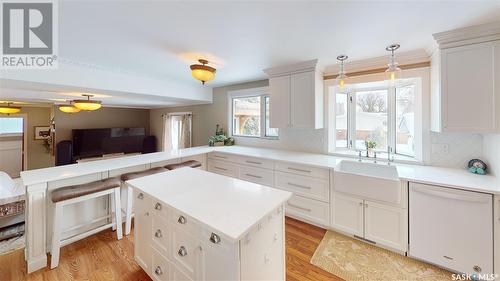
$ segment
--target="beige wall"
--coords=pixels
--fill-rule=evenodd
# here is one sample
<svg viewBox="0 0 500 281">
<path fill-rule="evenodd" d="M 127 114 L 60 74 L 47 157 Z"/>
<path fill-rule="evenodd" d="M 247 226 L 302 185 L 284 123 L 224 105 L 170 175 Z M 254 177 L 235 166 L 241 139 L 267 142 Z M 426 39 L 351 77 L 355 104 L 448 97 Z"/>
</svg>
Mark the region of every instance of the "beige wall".
<svg viewBox="0 0 500 281">
<path fill-rule="evenodd" d="M 47 151 L 43 144 L 45 142 L 42 140 L 34 140 L 34 131 L 36 126 L 49 126 L 50 124 L 51 113 L 52 107 L 22 107 L 21 113 L 27 114 L 28 125 L 27 126 L 27 166 L 28 170 L 49 167 L 54 166 L 55 164 L 53 155 Z"/>
</svg>

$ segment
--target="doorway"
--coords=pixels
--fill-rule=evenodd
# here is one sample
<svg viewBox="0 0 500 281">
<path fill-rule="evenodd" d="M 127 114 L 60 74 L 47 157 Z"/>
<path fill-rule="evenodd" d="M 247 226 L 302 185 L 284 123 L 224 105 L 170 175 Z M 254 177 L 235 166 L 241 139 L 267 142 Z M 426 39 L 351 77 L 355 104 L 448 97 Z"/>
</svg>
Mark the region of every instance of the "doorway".
<svg viewBox="0 0 500 281">
<path fill-rule="evenodd" d="M 0 153 L 3 157 L 0 157 L 0 171 L 6 172 L 10 177 L 15 178 L 20 177 L 20 172 L 27 169 L 27 116 L 24 114 L 17 114 L 15 115 L 4 115 L 0 116 Z"/>
</svg>

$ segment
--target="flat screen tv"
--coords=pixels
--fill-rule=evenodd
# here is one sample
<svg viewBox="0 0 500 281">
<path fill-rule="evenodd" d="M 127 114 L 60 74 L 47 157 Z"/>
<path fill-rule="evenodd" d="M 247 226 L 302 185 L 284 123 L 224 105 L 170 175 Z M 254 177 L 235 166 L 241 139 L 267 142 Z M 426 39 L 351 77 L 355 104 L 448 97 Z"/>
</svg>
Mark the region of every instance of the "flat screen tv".
<svg viewBox="0 0 500 281">
<path fill-rule="evenodd" d="M 143 141 L 146 136 L 146 132 L 145 128 L 105 128 L 101 129 L 72 129 L 73 143 L 73 158 L 77 159 L 100 156 L 108 154 L 119 153 L 134 153 L 143 151 Z"/>
</svg>

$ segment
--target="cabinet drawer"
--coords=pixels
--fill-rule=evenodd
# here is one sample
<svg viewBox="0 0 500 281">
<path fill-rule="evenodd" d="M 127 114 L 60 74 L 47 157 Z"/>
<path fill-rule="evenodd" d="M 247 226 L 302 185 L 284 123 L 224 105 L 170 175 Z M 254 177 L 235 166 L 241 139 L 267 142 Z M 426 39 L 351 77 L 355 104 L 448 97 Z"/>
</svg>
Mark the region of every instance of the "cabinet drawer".
<svg viewBox="0 0 500 281">
<path fill-rule="evenodd" d="M 157 216 L 152 216 L 152 239 L 154 248 L 158 248 L 160 251 L 166 255 L 168 255 L 169 251 L 169 236 L 168 238 L 170 228 L 171 228 L 167 220 L 164 219 Z"/>
<path fill-rule="evenodd" d="M 151 163 L 151 168 L 160 167 L 162 167 L 169 164 L 175 164 L 180 162 L 180 159 L 178 158 L 174 159 L 173 159 L 162 161 Z"/>
<path fill-rule="evenodd" d="M 295 195 L 287 202 L 285 209 L 287 214 L 324 226 L 329 226 L 329 204 L 315 200 Z"/>
<path fill-rule="evenodd" d="M 275 187 L 278 188 L 287 190 L 299 195 L 310 198 L 320 200 L 325 202 L 329 202 L 329 180 L 319 179 L 285 173 L 277 171 L 275 173 Z"/>
<path fill-rule="evenodd" d="M 181 160 L 183 162 L 191 160 L 193 160 L 197 161 L 201 163 L 201 167 L 197 167 L 199 168 L 197 169 L 206 170 L 206 154 L 202 154 L 198 155 L 195 155 L 186 157 L 182 157 Z"/>
<path fill-rule="evenodd" d="M 329 170 L 327 169 L 318 168 L 305 165 L 296 164 L 284 162 L 276 162 L 275 165 L 275 170 L 290 173 L 307 176 L 315 177 L 324 179 L 328 180 L 329 176 Z"/>
<path fill-rule="evenodd" d="M 233 154 L 224 153 L 220 152 L 211 152 L 208 154 L 208 158 L 210 159 L 227 161 L 234 162 L 238 162 L 238 156 Z"/>
<path fill-rule="evenodd" d="M 159 217 L 166 219 L 168 219 L 169 215 L 169 210 L 168 206 L 162 203 L 157 201 L 156 199 L 152 199 L 151 202 L 151 204 L 152 214 Z"/>
<path fill-rule="evenodd" d="M 136 210 L 140 210 L 143 212 L 149 212 L 151 207 L 151 199 L 147 195 L 142 192 L 137 190 L 138 189 L 134 189 L 133 194 L 133 209 Z"/>
<path fill-rule="evenodd" d="M 271 160 L 264 159 L 252 157 L 251 157 L 242 156 L 238 157 L 238 163 L 249 166 L 258 167 L 272 170 L 273 168 L 274 170 L 274 162 Z"/>
<path fill-rule="evenodd" d="M 170 268 L 171 270 L 170 265 L 168 261 L 164 256 L 154 249 L 152 251 L 152 262 L 151 275 L 153 278 L 153 280 L 162 281 L 167 281 L 169 280 Z"/>
<path fill-rule="evenodd" d="M 208 171 L 215 173 L 224 175 L 236 178 L 238 177 L 238 166 L 234 163 L 223 161 L 221 161 L 210 159 L 208 161 Z"/>
<path fill-rule="evenodd" d="M 239 177 L 240 179 L 271 187 L 273 187 L 273 171 L 271 170 L 267 170 L 259 168 L 240 166 L 239 173 Z"/>
<path fill-rule="evenodd" d="M 171 213 L 171 223 L 183 231 L 184 231 L 191 234 L 192 235 L 197 235 L 199 231 L 198 225 L 197 224 L 193 219 L 182 213 L 172 208 Z"/>
<path fill-rule="evenodd" d="M 172 233 L 172 248 L 171 253 L 174 264 L 182 271 L 187 274 L 190 279 L 198 279 L 200 258 L 201 257 L 200 244 L 196 238 L 190 234 L 184 231 L 176 225 L 174 225 Z"/>
</svg>

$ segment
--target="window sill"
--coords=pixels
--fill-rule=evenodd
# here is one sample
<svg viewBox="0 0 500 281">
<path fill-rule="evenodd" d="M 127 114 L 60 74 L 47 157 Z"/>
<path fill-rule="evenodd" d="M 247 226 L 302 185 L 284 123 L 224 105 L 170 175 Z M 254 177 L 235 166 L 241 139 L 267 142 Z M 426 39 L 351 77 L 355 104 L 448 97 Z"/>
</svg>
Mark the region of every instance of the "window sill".
<svg viewBox="0 0 500 281">
<path fill-rule="evenodd" d="M 392 157 L 394 157 L 394 162 L 397 163 L 406 164 L 421 165 L 425 164 L 421 160 L 408 156 L 396 154 L 391 154 Z M 349 150 L 340 150 L 342 151 L 337 151 L 329 152 L 330 155 L 334 156 L 352 158 L 358 159 L 359 157 L 358 153 L 357 151 Z M 382 162 L 386 162 L 388 161 L 387 157 L 387 153 L 383 152 L 377 152 L 377 161 Z M 361 159 L 366 160 L 373 160 L 375 159 L 371 157 L 367 158 L 364 153 Z"/>
</svg>

